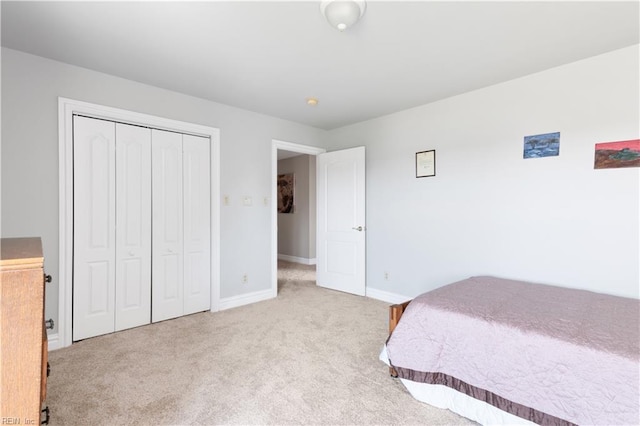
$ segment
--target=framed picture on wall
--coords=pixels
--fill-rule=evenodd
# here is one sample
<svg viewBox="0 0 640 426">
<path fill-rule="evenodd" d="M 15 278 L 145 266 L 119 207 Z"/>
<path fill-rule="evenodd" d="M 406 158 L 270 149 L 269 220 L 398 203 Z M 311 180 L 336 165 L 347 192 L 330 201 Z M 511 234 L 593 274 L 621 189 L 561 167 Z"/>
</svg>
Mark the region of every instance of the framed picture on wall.
<svg viewBox="0 0 640 426">
<path fill-rule="evenodd" d="M 430 177 L 435 176 L 435 150 L 427 150 L 429 151 L 416 152 L 416 178 L 426 177 Z"/>
<path fill-rule="evenodd" d="M 523 157 L 524 159 L 533 158 L 537 158 L 555 156 L 559 156 L 560 132 L 534 135 L 524 137 L 524 148 Z"/>
<path fill-rule="evenodd" d="M 277 199 L 278 213 L 290 214 L 294 213 L 294 176 L 293 172 L 288 174 L 279 174 L 277 178 L 277 194 L 278 200 Z"/>
<path fill-rule="evenodd" d="M 594 169 L 633 167 L 640 167 L 640 139 L 623 141 L 595 143 L 595 154 Z"/>
</svg>

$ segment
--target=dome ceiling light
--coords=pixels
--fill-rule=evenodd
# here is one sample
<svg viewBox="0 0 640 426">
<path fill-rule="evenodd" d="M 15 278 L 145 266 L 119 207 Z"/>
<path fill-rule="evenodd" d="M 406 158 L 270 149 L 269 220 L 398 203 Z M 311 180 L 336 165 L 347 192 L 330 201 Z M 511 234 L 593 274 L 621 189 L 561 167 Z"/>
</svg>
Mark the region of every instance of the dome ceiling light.
<svg viewBox="0 0 640 426">
<path fill-rule="evenodd" d="M 362 16 L 365 10 L 365 0 L 326 0 L 321 2 L 321 12 L 323 15 L 332 26 L 340 31 L 344 31 L 345 30 L 357 22 Z"/>
</svg>

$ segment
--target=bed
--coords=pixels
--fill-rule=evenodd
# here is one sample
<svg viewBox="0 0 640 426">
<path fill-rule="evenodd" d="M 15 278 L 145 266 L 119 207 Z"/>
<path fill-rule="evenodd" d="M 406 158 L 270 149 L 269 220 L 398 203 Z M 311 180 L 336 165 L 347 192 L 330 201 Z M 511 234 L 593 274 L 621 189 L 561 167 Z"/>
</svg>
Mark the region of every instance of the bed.
<svg viewBox="0 0 640 426">
<path fill-rule="evenodd" d="M 390 307 L 390 334 L 380 356 L 416 399 L 454 412 L 483 424 L 533 424 L 636 425 L 640 423 L 640 300 L 565 288 L 485 276 L 471 278 L 445 286 L 419 296 L 410 302 Z"/>
</svg>

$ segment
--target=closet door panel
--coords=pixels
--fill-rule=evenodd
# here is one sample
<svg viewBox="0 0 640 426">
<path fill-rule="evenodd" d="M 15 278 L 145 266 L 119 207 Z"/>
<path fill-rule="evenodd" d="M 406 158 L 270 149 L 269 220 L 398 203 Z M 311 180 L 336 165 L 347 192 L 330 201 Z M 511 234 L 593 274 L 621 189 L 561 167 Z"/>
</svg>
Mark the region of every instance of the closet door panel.
<svg viewBox="0 0 640 426">
<path fill-rule="evenodd" d="M 116 128 L 116 298 L 115 331 L 121 330 L 150 323 L 151 319 L 151 129 L 118 123 Z"/>
<path fill-rule="evenodd" d="M 210 253 L 210 165 L 209 156 L 210 140 L 206 138 L 183 134 L 184 223 L 184 314 L 189 314 L 210 309 L 210 292 L 211 286 Z"/>
<path fill-rule="evenodd" d="M 107 121 L 74 116 L 74 193 L 73 198 L 74 216 L 73 313 L 73 341 L 114 331 L 115 279 L 115 123 Z"/>
<path fill-rule="evenodd" d="M 183 315 L 183 263 L 183 199 L 182 138 L 181 134 L 158 130 L 152 130 L 152 265 L 152 278 L 153 282 L 152 299 L 152 321 L 155 322 Z"/>
</svg>

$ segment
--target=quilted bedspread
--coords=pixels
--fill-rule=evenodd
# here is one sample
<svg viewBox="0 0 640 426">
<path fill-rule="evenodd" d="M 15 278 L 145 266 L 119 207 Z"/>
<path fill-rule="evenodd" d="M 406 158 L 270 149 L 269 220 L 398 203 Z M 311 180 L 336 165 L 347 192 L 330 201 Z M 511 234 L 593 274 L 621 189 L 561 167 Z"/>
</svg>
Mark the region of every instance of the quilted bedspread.
<svg viewBox="0 0 640 426">
<path fill-rule="evenodd" d="M 542 424 L 637 425 L 640 421 L 640 300 L 585 291 L 490 277 L 473 277 L 421 295 L 410 303 L 387 343 L 388 358 L 402 379 L 448 386 L 523 418 Z"/>
</svg>

